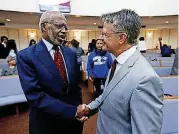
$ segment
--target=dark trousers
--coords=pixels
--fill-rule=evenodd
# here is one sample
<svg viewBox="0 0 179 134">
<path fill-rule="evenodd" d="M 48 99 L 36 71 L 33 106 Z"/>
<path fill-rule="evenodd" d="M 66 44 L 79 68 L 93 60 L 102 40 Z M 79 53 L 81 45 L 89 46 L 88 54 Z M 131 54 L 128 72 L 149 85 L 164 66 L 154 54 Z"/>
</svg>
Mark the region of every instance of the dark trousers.
<svg viewBox="0 0 179 134">
<path fill-rule="evenodd" d="M 95 93 L 97 97 L 103 93 L 103 89 L 102 91 L 101 86 L 102 83 L 104 87 L 106 79 L 107 78 L 95 78 L 94 81 L 94 85 L 96 89 Z"/>
</svg>

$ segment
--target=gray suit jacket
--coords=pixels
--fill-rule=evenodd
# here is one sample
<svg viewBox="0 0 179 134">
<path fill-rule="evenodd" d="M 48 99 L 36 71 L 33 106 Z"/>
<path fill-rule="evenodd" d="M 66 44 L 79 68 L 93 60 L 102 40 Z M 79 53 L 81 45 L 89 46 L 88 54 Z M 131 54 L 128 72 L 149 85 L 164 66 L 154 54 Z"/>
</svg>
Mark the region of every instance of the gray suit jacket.
<svg viewBox="0 0 179 134">
<path fill-rule="evenodd" d="M 162 111 L 163 105 L 163 94 L 162 83 L 160 78 L 155 72 L 151 66 L 145 58 L 137 51 L 121 66 L 121 67 L 117 73 L 115 74 L 113 78 L 109 84 L 108 83 L 109 76 L 108 76 L 103 94 L 98 98 L 94 101 L 89 104 L 89 105 L 93 113 L 98 108 L 97 134 L 160 134 L 161 132 L 162 123 L 163 115 Z"/>
<path fill-rule="evenodd" d="M 171 75 L 178 75 L 178 49 L 177 47 L 175 57 L 173 65 L 171 72 Z"/>
</svg>

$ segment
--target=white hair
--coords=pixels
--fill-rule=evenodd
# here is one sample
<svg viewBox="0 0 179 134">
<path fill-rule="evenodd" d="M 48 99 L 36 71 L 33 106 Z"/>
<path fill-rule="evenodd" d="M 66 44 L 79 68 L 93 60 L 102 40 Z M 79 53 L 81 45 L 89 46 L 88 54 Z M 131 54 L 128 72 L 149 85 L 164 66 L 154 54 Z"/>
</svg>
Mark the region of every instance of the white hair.
<svg viewBox="0 0 179 134">
<path fill-rule="evenodd" d="M 66 20 L 65 16 L 61 13 L 57 11 L 47 11 L 43 13 L 40 18 L 39 25 L 40 31 L 42 32 L 41 24 L 44 23 L 53 22 L 51 23 L 55 22 L 55 18 L 58 17 L 62 19 L 60 20 L 66 21 Z"/>
</svg>

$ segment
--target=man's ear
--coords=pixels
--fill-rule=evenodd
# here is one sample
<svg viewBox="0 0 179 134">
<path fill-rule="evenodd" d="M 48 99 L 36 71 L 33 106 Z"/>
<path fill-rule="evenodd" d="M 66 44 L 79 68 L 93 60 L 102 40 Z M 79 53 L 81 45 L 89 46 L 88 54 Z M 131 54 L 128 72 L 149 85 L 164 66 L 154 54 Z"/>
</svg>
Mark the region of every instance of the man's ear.
<svg viewBox="0 0 179 134">
<path fill-rule="evenodd" d="M 123 44 L 125 41 L 126 43 L 127 35 L 124 33 L 120 33 L 119 36 L 118 42 L 119 44 Z"/>
<path fill-rule="evenodd" d="M 46 26 L 43 22 L 43 24 L 41 24 L 41 28 L 42 32 L 46 32 Z"/>
</svg>

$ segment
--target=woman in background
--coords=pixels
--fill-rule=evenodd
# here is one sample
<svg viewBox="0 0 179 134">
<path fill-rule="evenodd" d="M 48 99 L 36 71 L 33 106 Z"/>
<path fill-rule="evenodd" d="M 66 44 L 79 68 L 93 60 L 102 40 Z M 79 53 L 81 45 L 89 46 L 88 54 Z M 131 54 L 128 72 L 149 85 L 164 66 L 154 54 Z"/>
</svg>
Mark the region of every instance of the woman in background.
<svg viewBox="0 0 179 134">
<path fill-rule="evenodd" d="M 9 56 L 7 59 L 7 60 L 9 67 L 4 69 L 2 69 L 0 76 L 6 76 L 13 75 L 17 75 L 18 74 L 16 65 L 16 61 L 15 57 Z"/>
<path fill-rule="evenodd" d="M 7 41 L 7 47 L 8 53 L 8 57 L 15 57 L 16 59 L 16 55 L 18 51 L 17 48 L 15 40 L 11 39 Z"/>
<path fill-rule="evenodd" d="M 104 41 L 101 39 L 97 39 L 96 42 L 96 47 L 90 54 L 88 58 L 87 71 L 88 71 L 89 79 L 90 80 L 93 82 L 96 89 L 96 93 L 95 91 L 96 97 L 100 95 L 103 91 L 102 87 L 104 87 L 105 83 L 108 73 L 109 69 L 111 68 L 112 62 L 113 61 L 110 53 L 106 51 L 108 51 L 108 50 L 104 45 Z M 104 46 L 104 48 L 102 47 Z"/>
</svg>

